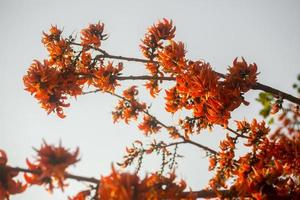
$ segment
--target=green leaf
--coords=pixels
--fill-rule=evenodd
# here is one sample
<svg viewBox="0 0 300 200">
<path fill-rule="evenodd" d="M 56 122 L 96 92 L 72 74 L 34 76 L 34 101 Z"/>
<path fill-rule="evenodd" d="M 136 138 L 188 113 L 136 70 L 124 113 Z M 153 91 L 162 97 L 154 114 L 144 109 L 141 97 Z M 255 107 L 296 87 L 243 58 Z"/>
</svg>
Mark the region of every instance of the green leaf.
<svg viewBox="0 0 300 200">
<path fill-rule="evenodd" d="M 269 125 L 272 125 L 274 122 L 274 118 L 272 117 L 268 122 Z"/>
</svg>

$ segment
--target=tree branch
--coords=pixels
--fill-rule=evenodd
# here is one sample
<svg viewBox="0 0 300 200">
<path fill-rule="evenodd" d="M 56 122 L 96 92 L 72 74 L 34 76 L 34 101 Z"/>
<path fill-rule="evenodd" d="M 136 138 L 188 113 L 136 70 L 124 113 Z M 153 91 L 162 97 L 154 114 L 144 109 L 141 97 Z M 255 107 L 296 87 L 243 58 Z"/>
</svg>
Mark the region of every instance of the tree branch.
<svg viewBox="0 0 300 200">
<path fill-rule="evenodd" d="M 67 173 L 65 173 L 65 178 L 74 179 L 72 180 L 82 181 L 98 184 L 99 182 L 99 180 L 95 178 L 91 177 L 87 177 L 75 175 Z M 10 167 L 11 170 L 20 172 L 36 174 L 40 174 L 41 172 L 42 171 L 36 170 L 32 170 L 24 168 L 16 167 Z"/>
<path fill-rule="evenodd" d="M 185 192 L 184 191 L 183 196 L 187 196 L 190 194 L 192 194 L 198 197 L 199 198 L 213 198 L 218 197 L 217 193 L 215 191 L 209 190 L 201 190 L 197 191 Z M 82 181 L 91 183 L 95 184 L 100 185 L 100 180 L 92 177 L 87 177 L 65 173 L 65 178 L 72 179 L 78 181 Z M 19 172 L 35 174 L 39 174 L 42 173 L 38 170 L 32 170 L 24 168 L 18 167 L 10 167 L 11 170 Z M 232 197 L 233 194 L 228 190 L 221 190 L 217 192 L 222 195 L 224 197 Z M 184 142 L 179 142 L 177 144 L 181 144 Z M 173 143 L 174 144 L 175 146 L 175 143 Z"/>
<path fill-rule="evenodd" d="M 287 93 L 283 92 L 279 90 L 266 85 L 260 83 L 256 83 L 252 88 L 254 90 L 261 90 L 272 94 L 276 97 L 279 98 L 277 97 L 282 97 L 284 99 L 289 100 L 289 101 L 294 103 L 300 105 L 300 99 Z"/>
<path fill-rule="evenodd" d="M 233 133 L 238 137 L 239 137 L 247 139 L 250 138 L 246 136 L 241 134 L 236 131 L 235 131 L 232 129 L 228 127 L 225 129 Z"/>
<path fill-rule="evenodd" d="M 147 75 L 142 75 L 140 76 L 115 76 L 114 78 L 117 80 L 161 80 L 170 81 L 174 81 L 177 79 L 174 77 L 155 77 Z"/>
</svg>

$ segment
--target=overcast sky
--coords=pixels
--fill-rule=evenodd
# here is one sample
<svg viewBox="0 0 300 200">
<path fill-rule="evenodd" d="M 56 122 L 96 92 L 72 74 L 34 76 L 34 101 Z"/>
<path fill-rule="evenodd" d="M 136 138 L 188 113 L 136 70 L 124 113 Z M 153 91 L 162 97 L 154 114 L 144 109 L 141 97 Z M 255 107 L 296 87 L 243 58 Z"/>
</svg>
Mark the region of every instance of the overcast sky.
<svg viewBox="0 0 300 200">
<path fill-rule="evenodd" d="M 7 152 L 10 165 L 25 167 L 25 158 L 33 159 L 34 152 L 31 147 L 40 147 L 43 138 L 49 143 L 58 144 L 60 139 L 64 146 L 74 150 L 79 145 L 81 161 L 69 171 L 76 174 L 98 177 L 109 174 L 112 162 L 120 161 L 124 153 L 124 149 L 133 141 L 140 138 L 147 141 L 138 130 L 134 122 L 127 125 L 123 123 L 113 124 L 111 117 L 111 112 L 117 102 L 113 97 L 105 94 L 98 94 L 79 97 L 75 100 L 71 100 L 71 107 L 66 110 L 67 117 L 61 121 L 55 114 L 47 115 L 45 111 L 41 109 L 35 99 L 28 93 L 24 91 L 22 79 L 33 59 L 43 60 L 48 55 L 40 41 L 42 32 L 48 30 L 51 24 L 56 25 L 64 30 L 65 35 L 78 32 L 90 23 L 104 22 L 109 38 L 102 47 L 112 54 L 127 56 L 142 57 L 138 46 L 147 28 L 158 20 L 164 18 L 172 19 L 177 28 L 177 34 L 176 39 L 185 43 L 188 52 L 187 56 L 191 59 L 203 59 L 210 63 L 216 71 L 224 73 L 235 57 L 242 56 L 249 62 L 256 62 L 260 72 L 259 81 L 285 91 L 293 93 L 291 86 L 300 70 L 300 2 L 296 0 L 246 1 L 242 0 L 222 1 L 207 0 L 165 1 L 158 0 L 144 1 L 140 0 L 130 1 L 105 1 L 97 0 L 93 1 L 31 0 L 0 0 L 0 67 L 1 71 L 0 86 L 0 148 Z M 180 147 L 178 151 L 186 157 L 179 162 L 178 174 L 179 178 L 184 178 L 194 190 L 204 188 L 211 175 L 207 172 L 207 159 L 204 153 L 193 147 Z M 85 188 L 85 184 L 68 181 L 71 185 L 63 195 L 59 190 L 50 195 L 40 187 L 31 187 L 23 194 L 10 197 L 12 200 L 53 199 L 67 199 L 67 195 L 73 195 L 77 191 Z M 253 119 L 260 107 L 254 100 L 258 93 L 250 91 L 246 98 L 253 103 L 247 107 L 243 106 L 232 113 L 234 119 Z M 175 117 L 164 113 L 163 95 L 156 103 L 148 94 L 142 92 L 141 99 L 153 104 L 151 112 L 169 124 L 175 123 Z M 217 128 L 211 133 L 204 133 L 193 138 L 199 142 L 217 150 L 219 139 L 225 135 L 223 129 Z M 159 169 L 160 159 L 152 157 L 145 160 L 141 174 Z M 146 74 L 143 64 L 124 63 L 127 74 Z M 157 138 L 163 137 L 167 134 L 162 132 Z"/>
</svg>

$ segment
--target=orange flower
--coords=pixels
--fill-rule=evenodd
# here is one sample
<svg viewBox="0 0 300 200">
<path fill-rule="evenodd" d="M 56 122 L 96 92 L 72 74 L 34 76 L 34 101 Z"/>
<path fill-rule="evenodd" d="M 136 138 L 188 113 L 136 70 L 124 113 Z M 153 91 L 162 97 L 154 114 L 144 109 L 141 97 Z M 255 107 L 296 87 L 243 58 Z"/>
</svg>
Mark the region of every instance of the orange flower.
<svg viewBox="0 0 300 200">
<path fill-rule="evenodd" d="M 68 200 L 86 200 L 87 198 L 90 194 L 91 193 L 90 190 L 87 190 L 79 192 L 76 196 L 72 197 L 68 197 Z"/>
<path fill-rule="evenodd" d="M 112 170 L 112 174 L 106 177 L 102 177 L 100 181 L 101 182 L 101 186 L 99 188 L 98 192 L 99 198 L 103 199 L 104 200 L 123 200 L 134 199 L 135 192 L 138 192 L 134 190 L 137 188 L 140 181 L 138 176 L 135 174 L 122 173 L 122 174 L 118 173 L 113 167 Z"/>
<path fill-rule="evenodd" d="M 227 88 L 238 88 L 241 92 L 246 92 L 256 83 L 257 79 L 257 67 L 255 63 L 253 64 L 248 65 L 244 58 L 241 59 L 243 60 L 239 62 L 237 57 L 233 62 L 233 66 L 228 68 L 229 74 L 226 75 L 225 81 L 224 81 Z"/>
<path fill-rule="evenodd" d="M 177 110 L 182 108 L 183 107 L 182 102 L 182 100 L 179 93 L 178 92 L 176 87 L 172 87 L 171 89 L 167 90 L 165 90 L 166 94 L 165 100 L 166 98 L 166 103 L 165 108 L 167 112 L 175 113 Z"/>
<path fill-rule="evenodd" d="M 235 121 L 237 125 L 237 131 L 238 131 L 242 133 L 247 133 L 250 129 L 250 125 L 247 121 L 243 120 L 244 121 Z"/>
<path fill-rule="evenodd" d="M 216 157 L 215 156 L 211 156 L 209 159 L 209 170 L 214 170 L 216 166 L 217 162 Z"/>
<path fill-rule="evenodd" d="M 70 45 L 70 43 L 66 41 L 67 40 L 61 38 L 61 35 L 62 31 L 60 30 L 55 26 L 51 26 L 50 31 L 49 29 L 50 34 L 44 33 L 43 34 L 42 43 L 45 45 L 49 53 L 50 59 L 49 57 L 49 62 L 52 66 L 52 64 L 56 64 L 56 67 L 63 68 L 69 67 L 69 66 L 72 62 L 73 54 L 73 50 Z"/>
<path fill-rule="evenodd" d="M 270 130 L 266 125 L 264 121 L 263 121 L 260 123 L 255 119 L 254 118 L 250 126 L 250 131 L 248 140 L 245 146 L 250 146 L 254 145 L 254 146 L 258 145 L 260 141 L 264 140 L 264 139 L 269 132 Z"/>
<path fill-rule="evenodd" d="M 139 189 L 146 192 L 139 194 L 140 199 L 152 199 L 157 200 L 161 199 L 188 200 L 193 200 L 197 198 L 191 194 L 183 194 L 184 191 L 186 187 L 186 185 L 185 181 L 181 180 L 178 184 L 175 180 L 176 176 L 174 173 L 170 173 L 169 176 L 162 176 L 156 173 L 154 173 L 149 176 L 146 176 L 142 181 Z"/>
<path fill-rule="evenodd" d="M 157 49 L 162 48 L 162 44 L 161 40 L 170 40 L 174 38 L 176 28 L 172 25 L 172 21 L 168 21 L 167 19 L 163 19 L 163 21 L 160 21 L 156 24 L 150 27 L 145 35 L 144 39 L 142 41 L 143 44 L 140 47 L 144 56 L 147 58 L 152 59 L 157 56 Z"/>
<path fill-rule="evenodd" d="M 143 122 L 138 125 L 138 128 L 142 131 L 143 131 L 146 136 L 150 134 L 152 134 L 158 132 L 161 128 L 162 127 L 158 125 L 157 121 L 148 115 L 144 115 Z"/>
<path fill-rule="evenodd" d="M 25 174 L 24 176 L 26 181 L 30 184 L 36 184 L 40 185 L 44 184 L 47 185 L 47 190 L 51 192 L 53 189 L 56 182 L 58 187 L 63 189 L 66 184 L 64 182 L 66 170 L 69 166 L 74 164 L 79 161 L 77 157 L 79 152 L 78 147 L 75 152 L 72 153 L 60 145 L 57 147 L 47 144 L 45 141 L 39 150 L 37 150 L 37 156 L 36 160 L 34 164 L 27 160 L 27 164 L 30 170 L 38 171 L 37 173 L 31 174 Z"/>
<path fill-rule="evenodd" d="M 123 173 L 119 173 L 112 167 L 112 172 L 109 176 L 100 178 L 101 184 L 98 191 L 99 197 L 104 200 L 126 200 L 130 199 L 141 200 L 154 200 L 163 199 L 186 200 L 191 200 L 196 199 L 193 195 L 184 193 L 184 189 L 187 187 L 184 181 L 177 183 L 175 181 L 176 176 L 173 174 L 171 174 L 167 177 L 162 176 L 157 174 L 153 174 L 149 176 L 147 176 L 142 180 L 135 174 Z"/>
<path fill-rule="evenodd" d="M 73 54 L 73 50 L 68 42 L 63 39 L 60 40 L 54 43 L 49 43 L 46 45 L 49 53 L 50 59 L 49 57 L 49 62 L 52 66 L 52 64 L 56 64 L 56 67 L 61 68 L 69 68 L 72 63 Z"/>
<path fill-rule="evenodd" d="M 51 26 L 50 31 L 49 29 L 50 34 L 48 34 L 44 32 L 43 33 L 42 43 L 45 45 L 48 45 L 50 43 L 56 42 L 60 40 L 60 37 L 62 32 L 61 30 L 56 27 L 58 26 Z"/>
<path fill-rule="evenodd" d="M 87 52 L 88 51 L 83 51 L 81 55 L 81 62 L 85 67 L 89 67 L 89 66 L 91 63 L 91 53 Z"/>
<path fill-rule="evenodd" d="M 107 38 L 107 34 L 105 34 L 103 33 L 104 29 L 104 24 L 99 22 L 96 24 L 90 24 L 88 28 L 82 30 L 81 33 L 82 34 L 81 39 L 81 45 L 85 47 L 93 46 L 98 48 L 101 44 L 101 40 L 105 40 Z"/>
<path fill-rule="evenodd" d="M 222 86 L 219 79 L 218 75 L 213 71 L 208 63 L 198 61 L 196 62 L 188 62 L 188 69 L 183 73 L 179 74 L 176 78 L 177 83 L 176 87 L 178 95 L 181 99 L 181 105 L 188 109 L 193 109 L 194 116 L 201 119 L 201 125 L 203 129 L 213 124 L 220 124 L 226 126 L 230 117 L 229 109 L 223 104 L 223 95 L 225 96 L 227 95 L 222 93 Z M 166 99 L 168 100 L 167 105 L 171 106 L 168 102 L 174 101 L 177 98 L 173 98 L 169 95 Z"/>
<path fill-rule="evenodd" d="M 132 86 L 127 89 L 123 91 L 123 94 L 124 98 L 128 100 L 129 101 L 131 101 L 135 99 L 135 98 L 138 94 L 137 86 L 134 85 Z"/>
<path fill-rule="evenodd" d="M 164 18 L 163 19 L 162 21 L 158 21 L 157 24 L 156 24 L 152 26 L 148 29 L 149 34 L 150 34 L 154 37 L 156 41 L 163 40 L 170 40 L 174 38 L 175 36 L 175 32 L 176 28 L 173 25 L 171 19 L 170 21 Z"/>
<path fill-rule="evenodd" d="M 45 60 L 43 64 L 36 60 L 30 67 L 27 73 L 23 78 L 25 89 L 31 93 L 39 102 L 44 109 L 49 113 L 56 112 L 58 116 L 62 118 L 65 117 L 63 113 L 63 107 L 69 107 L 69 104 L 65 102 L 67 95 L 76 96 L 82 93 L 82 86 L 85 82 L 85 79 L 80 79 L 78 75 L 72 71 L 67 70 L 63 71 L 56 69 L 51 66 L 48 61 Z"/>
<path fill-rule="evenodd" d="M 62 107 L 67 107 L 70 105 L 64 103 L 65 98 L 61 92 L 55 89 L 56 85 L 57 85 L 59 72 L 54 69 L 50 67 L 48 62 L 44 60 L 44 64 L 40 63 L 40 62 L 36 60 L 30 67 L 27 74 L 23 78 L 24 83 L 25 87 L 25 90 L 29 91 L 38 100 L 41 105 L 41 107 L 45 109 L 48 113 L 55 112 L 57 113 L 57 115 L 63 118 L 64 117 Z"/>
<path fill-rule="evenodd" d="M 161 90 L 160 88 L 159 90 L 158 80 L 149 80 L 151 81 L 147 81 L 145 85 L 146 86 L 146 90 L 147 88 L 150 92 L 150 94 L 154 99 L 156 96 Z"/>
<path fill-rule="evenodd" d="M 136 120 L 140 112 L 141 112 L 146 109 L 146 104 L 144 103 L 140 103 L 136 98 L 137 93 L 138 95 L 138 90 L 135 88 L 138 86 L 131 86 L 131 87 L 123 91 L 123 93 L 124 99 L 120 100 L 115 108 L 115 111 L 112 112 L 113 117 L 113 121 L 115 122 L 121 119 L 122 119 L 126 122 L 124 123 L 128 123 L 131 119 Z"/>
<path fill-rule="evenodd" d="M 186 52 L 184 48 L 184 44 L 181 42 L 176 43 L 175 41 L 171 40 L 170 39 L 170 44 L 162 49 L 161 51 L 158 51 L 158 60 L 161 64 L 165 73 L 171 73 L 172 75 L 179 74 L 186 68 L 186 63 L 185 54 Z"/>
<path fill-rule="evenodd" d="M 115 108 L 115 111 L 112 112 L 114 122 L 119 121 L 117 120 L 122 119 L 126 122 L 124 123 L 129 123 L 130 120 L 136 120 L 138 116 L 139 113 L 145 109 L 146 109 L 146 104 L 144 103 L 140 103 L 135 100 L 133 100 L 129 102 L 125 100 L 120 100 L 118 104 Z"/>
<path fill-rule="evenodd" d="M 159 66 L 153 63 L 146 63 L 145 65 L 147 70 L 152 74 L 150 75 L 155 75 L 159 74 Z M 161 73 L 160 75 L 162 75 Z"/>
<path fill-rule="evenodd" d="M 192 97 L 200 97 L 200 98 L 205 100 L 209 98 L 210 97 L 218 97 L 219 95 L 219 87 L 218 89 L 219 83 L 218 85 L 219 78 L 216 73 L 212 70 L 211 66 L 207 63 L 201 62 L 202 61 L 198 61 L 189 64 L 188 69 L 186 72 L 181 75 L 178 76 L 177 80 L 178 86 L 177 84 L 177 89 L 181 92 L 185 92 L 189 93 Z"/>
<path fill-rule="evenodd" d="M 18 172 L 13 170 L 10 166 L 7 165 L 7 158 L 6 153 L 2 150 L 0 148 L 0 200 L 5 200 L 10 198 L 8 197 L 12 194 L 22 193 L 26 188 L 26 185 L 22 185 L 22 183 L 18 181 L 13 180 L 14 177 L 18 175 Z"/>
<path fill-rule="evenodd" d="M 118 86 L 117 79 L 116 81 L 115 76 L 119 75 L 123 68 L 123 64 L 121 63 L 117 63 L 119 64 L 115 67 L 114 68 L 113 63 L 110 62 L 106 65 L 108 66 L 102 66 L 97 69 L 93 74 L 94 76 L 92 85 L 94 86 L 102 91 L 105 91 L 114 92 L 116 86 Z"/>
</svg>

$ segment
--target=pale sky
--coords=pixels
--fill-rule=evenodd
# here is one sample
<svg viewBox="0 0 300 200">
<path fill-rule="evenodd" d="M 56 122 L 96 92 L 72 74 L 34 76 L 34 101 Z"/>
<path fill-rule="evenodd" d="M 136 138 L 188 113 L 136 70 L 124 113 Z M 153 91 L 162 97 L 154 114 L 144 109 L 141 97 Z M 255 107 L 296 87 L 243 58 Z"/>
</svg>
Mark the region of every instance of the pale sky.
<svg viewBox="0 0 300 200">
<path fill-rule="evenodd" d="M 176 39 L 185 43 L 188 52 L 187 57 L 191 59 L 203 59 L 210 63 L 215 70 L 224 73 L 235 57 L 242 56 L 249 62 L 255 62 L 258 66 L 260 82 L 294 94 L 291 86 L 300 70 L 300 1 L 272 0 L 267 1 L 257 0 L 253 1 L 239 0 L 226 1 L 210 0 L 162 1 L 157 0 L 147 1 L 138 0 L 124 1 L 108 1 L 96 0 L 92 1 L 32 0 L 0 0 L 0 25 L 1 29 L 0 46 L 1 87 L 0 102 L 0 148 L 7 152 L 10 165 L 24 167 L 26 158 L 33 159 L 34 152 L 31 147 L 40 147 L 43 139 L 50 143 L 58 144 L 61 139 L 64 146 L 74 150 L 79 145 L 81 161 L 68 171 L 75 174 L 98 177 L 109 174 L 112 162 L 121 161 L 126 146 L 138 138 L 146 142 L 151 139 L 143 138 L 134 121 L 128 125 L 124 123 L 112 124 L 111 112 L 118 101 L 105 93 L 79 97 L 71 102 L 71 107 L 65 111 L 67 117 L 62 120 L 54 114 L 48 115 L 31 95 L 24 91 L 22 79 L 33 59 L 43 60 L 48 54 L 41 43 L 41 31 L 47 31 L 51 24 L 63 28 L 65 36 L 78 32 L 90 23 L 103 22 L 110 39 L 103 43 L 103 48 L 112 54 L 125 56 L 142 57 L 138 47 L 148 27 L 160 19 L 165 18 L 172 19 L 177 28 Z M 179 178 L 183 178 L 192 189 L 197 190 L 204 188 L 210 177 L 205 153 L 194 147 L 180 146 L 178 152 L 185 156 L 179 163 L 177 173 Z M 51 195 L 41 187 L 33 186 L 21 195 L 11 196 L 11 200 L 54 199 L 67 199 L 67 195 L 73 195 L 81 189 L 85 189 L 85 184 L 69 181 L 70 186 L 63 195 L 58 189 Z M 176 117 L 164 113 L 163 91 L 160 98 L 155 101 L 142 91 L 139 99 L 152 103 L 151 112 L 165 122 L 171 124 L 176 122 Z M 245 96 L 251 103 L 248 107 L 242 106 L 231 114 L 235 119 L 251 119 L 256 116 L 260 107 L 254 100 L 258 93 L 251 91 Z M 212 133 L 204 132 L 200 135 L 193 137 L 196 141 L 215 149 L 226 132 L 217 127 Z M 160 158 L 150 157 L 142 165 L 141 175 L 159 169 Z M 128 74 L 145 75 L 144 65 L 125 62 L 124 66 Z M 161 132 L 156 138 L 167 138 L 165 132 Z M 135 167 L 127 169 L 132 171 Z"/>
</svg>

